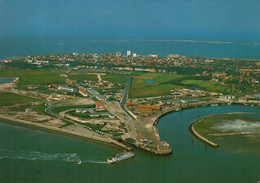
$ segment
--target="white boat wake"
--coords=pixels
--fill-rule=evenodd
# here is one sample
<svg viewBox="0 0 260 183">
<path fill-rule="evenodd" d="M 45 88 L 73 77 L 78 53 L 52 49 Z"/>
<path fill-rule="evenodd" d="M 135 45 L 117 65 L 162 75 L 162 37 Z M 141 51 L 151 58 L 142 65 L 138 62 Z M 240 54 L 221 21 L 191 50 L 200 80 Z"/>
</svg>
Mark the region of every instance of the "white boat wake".
<svg viewBox="0 0 260 183">
<path fill-rule="evenodd" d="M 16 151 L 4 149 L 0 149 L 0 159 L 10 159 L 25 160 L 36 161 L 34 160 L 47 161 L 62 161 L 72 163 L 80 163 L 78 162 L 84 163 L 103 164 L 107 164 L 107 162 L 105 161 L 85 160 L 81 160 L 78 154 L 76 153 L 49 153 L 34 151 Z"/>
<path fill-rule="evenodd" d="M 80 159 L 77 153 L 47 153 L 35 151 L 15 151 L 3 149 L 0 149 L 0 159 L 8 158 L 11 159 L 31 160 L 36 160 L 51 161 L 53 160 L 71 162 L 79 162 L 80 160 Z"/>
</svg>

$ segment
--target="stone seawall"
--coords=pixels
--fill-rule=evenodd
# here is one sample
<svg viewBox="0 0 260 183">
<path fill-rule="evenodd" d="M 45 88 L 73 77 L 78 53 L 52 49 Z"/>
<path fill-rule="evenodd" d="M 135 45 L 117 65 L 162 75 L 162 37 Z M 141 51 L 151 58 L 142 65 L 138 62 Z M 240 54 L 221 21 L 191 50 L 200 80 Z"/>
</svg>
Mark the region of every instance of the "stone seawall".
<svg viewBox="0 0 260 183">
<path fill-rule="evenodd" d="M 203 120 L 200 120 L 194 123 L 190 126 L 190 131 L 191 129 L 192 134 L 202 141 L 208 144 L 213 147 L 219 147 L 219 145 L 213 142 L 202 136 L 195 130 L 194 125 L 197 123 L 201 122 Z"/>
<path fill-rule="evenodd" d="M 115 140 L 111 139 L 94 136 L 72 131 L 66 129 L 62 129 L 57 127 L 49 126 L 32 122 L 19 119 L 16 119 L 8 116 L 2 115 L 0 115 L 0 118 L 7 120 L 8 120 L 9 123 L 12 123 L 24 126 L 29 127 L 37 128 L 45 130 L 52 132 L 64 134 L 77 137 L 91 139 L 108 143 L 113 144 L 128 150 L 132 150 L 130 148 L 123 144 Z"/>
</svg>

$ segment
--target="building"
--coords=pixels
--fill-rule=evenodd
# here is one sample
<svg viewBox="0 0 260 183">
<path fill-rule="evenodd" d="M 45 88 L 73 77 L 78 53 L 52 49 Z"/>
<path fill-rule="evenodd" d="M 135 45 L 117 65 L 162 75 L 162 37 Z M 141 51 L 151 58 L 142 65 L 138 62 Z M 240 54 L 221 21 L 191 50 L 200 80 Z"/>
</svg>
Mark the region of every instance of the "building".
<svg viewBox="0 0 260 183">
<path fill-rule="evenodd" d="M 96 108 L 95 106 L 96 111 L 104 111 L 105 110 L 105 106 L 100 102 L 96 102 Z"/>
<path fill-rule="evenodd" d="M 135 53 L 133 53 L 133 57 L 136 57 L 138 55 Z"/>
<path fill-rule="evenodd" d="M 169 54 L 168 57 L 171 58 L 179 58 L 181 56 L 178 54 Z"/>
<path fill-rule="evenodd" d="M 220 99 L 229 100 L 235 99 L 235 96 L 228 95 L 226 96 L 221 96 L 219 97 Z"/>
<path fill-rule="evenodd" d="M 190 104 L 200 102 L 199 100 L 195 99 L 182 99 L 179 101 L 183 104 Z"/>
<path fill-rule="evenodd" d="M 64 86 L 60 86 L 59 85 L 58 90 L 68 92 L 77 92 L 77 88 L 68 87 Z"/>
<path fill-rule="evenodd" d="M 83 89 L 79 89 L 79 93 L 83 96 L 86 97 L 88 96 L 86 91 Z"/>
<path fill-rule="evenodd" d="M 131 51 L 129 50 L 127 50 L 127 56 L 131 56 Z"/>
<path fill-rule="evenodd" d="M 98 94 L 100 93 L 96 90 L 92 88 L 88 88 L 87 91 L 92 95 L 99 100 L 106 100 L 106 97 L 102 96 L 104 95 Z"/>
</svg>

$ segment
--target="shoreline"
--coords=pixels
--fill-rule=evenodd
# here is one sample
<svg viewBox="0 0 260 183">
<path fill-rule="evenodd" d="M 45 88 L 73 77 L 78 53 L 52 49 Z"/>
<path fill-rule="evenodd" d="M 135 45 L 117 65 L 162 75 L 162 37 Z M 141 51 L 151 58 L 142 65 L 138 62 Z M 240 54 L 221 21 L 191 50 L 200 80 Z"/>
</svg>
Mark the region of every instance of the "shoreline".
<svg viewBox="0 0 260 183">
<path fill-rule="evenodd" d="M 42 130 L 53 133 L 53 132 L 57 134 L 67 135 L 75 138 L 76 137 L 81 139 L 85 139 L 92 140 L 107 144 L 115 145 L 118 147 L 120 147 L 127 150 L 131 150 L 132 149 L 126 146 L 126 145 L 119 142 L 115 140 L 111 139 L 102 138 L 102 137 L 93 136 L 77 132 L 69 130 L 51 126 L 41 124 L 28 121 L 14 118 L 0 114 L 0 119 L 6 120 L 2 122 L 7 123 L 8 123 L 26 127 L 33 128 L 37 129 Z"/>
<path fill-rule="evenodd" d="M 4 91 L 2 90 L 9 88 L 14 87 L 14 86 L 17 82 L 19 79 L 19 77 L 0 77 L 0 79 L 4 79 L 7 78 L 5 79 L 13 78 L 14 80 L 10 82 L 0 84 L 0 91 Z"/>
</svg>

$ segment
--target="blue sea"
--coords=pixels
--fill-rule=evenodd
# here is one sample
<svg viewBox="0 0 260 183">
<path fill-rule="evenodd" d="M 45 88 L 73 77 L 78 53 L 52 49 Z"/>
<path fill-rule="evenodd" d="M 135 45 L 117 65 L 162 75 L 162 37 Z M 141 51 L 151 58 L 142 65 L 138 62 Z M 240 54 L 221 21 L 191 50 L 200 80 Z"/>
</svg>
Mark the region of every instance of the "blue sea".
<svg viewBox="0 0 260 183">
<path fill-rule="evenodd" d="M 119 51 L 125 56 L 127 50 L 130 50 L 138 55 L 157 54 L 157 55 L 166 56 L 169 54 L 179 54 L 183 56 L 196 56 L 212 58 L 224 58 L 247 59 L 260 59 L 260 43 L 252 41 L 238 41 L 234 40 L 230 41 L 225 41 L 201 39 L 202 40 L 191 39 L 193 40 L 185 39 L 173 39 L 169 40 L 163 39 L 164 40 L 152 39 L 122 39 L 118 40 L 114 39 L 110 40 L 88 39 L 80 38 L 71 39 L 45 38 L 30 38 L 25 37 L 21 38 L 5 38 L 0 40 L 0 59 L 5 59 L 9 58 L 22 57 L 29 55 L 48 55 L 54 53 L 62 54 L 63 53 L 115 53 Z"/>
</svg>

